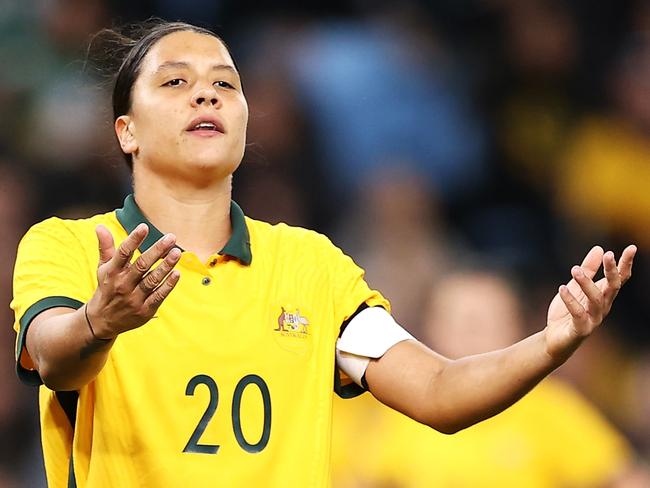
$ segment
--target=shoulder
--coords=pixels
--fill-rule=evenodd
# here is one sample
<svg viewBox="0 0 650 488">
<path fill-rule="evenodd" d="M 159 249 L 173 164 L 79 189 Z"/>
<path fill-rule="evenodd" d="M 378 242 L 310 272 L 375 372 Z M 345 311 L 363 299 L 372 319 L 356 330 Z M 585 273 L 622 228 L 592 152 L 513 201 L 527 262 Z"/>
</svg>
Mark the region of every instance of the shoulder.
<svg viewBox="0 0 650 488">
<path fill-rule="evenodd" d="M 296 226 L 291 226 L 284 223 L 272 224 L 246 217 L 246 222 L 250 233 L 251 245 L 256 248 L 275 248 L 275 251 L 288 252 L 309 255 L 315 253 L 319 254 L 324 253 L 341 252 L 332 242 L 327 236 L 316 231 Z"/>
<path fill-rule="evenodd" d="M 350 281 L 356 282 L 363 273 L 363 269 L 358 266 L 351 257 L 346 254 L 325 235 L 316 231 L 284 224 L 271 224 L 250 219 L 246 221 L 249 225 L 251 251 L 254 262 L 271 263 L 277 269 L 287 270 L 292 269 L 304 276 L 314 277 L 319 276 L 327 279 L 334 283 L 346 283 Z"/>
<path fill-rule="evenodd" d="M 41 252 L 44 249 L 51 250 L 59 246 L 69 248 L 76 248 L 89 246 L 96 247 L 95 227 L 99 224 L 103 224 L 113 230 L 117 221 L 113 212 L 109 212 L 82 219 L 66 219 L 58 217 L 51 217 L 32 225 L 22 238 L 19 248 L 24 250 L 33 246 L 37 246 Z"/>
</svg>

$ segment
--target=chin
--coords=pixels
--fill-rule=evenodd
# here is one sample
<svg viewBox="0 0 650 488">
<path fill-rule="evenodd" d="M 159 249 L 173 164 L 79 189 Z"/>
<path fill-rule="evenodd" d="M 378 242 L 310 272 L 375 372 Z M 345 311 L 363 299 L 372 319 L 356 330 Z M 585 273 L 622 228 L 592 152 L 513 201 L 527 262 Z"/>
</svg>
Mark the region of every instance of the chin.
<svg viewBox="0 0 650 488">
<path fill-rule="evenodd" d="M 203 178 L 209 176 L 220 177 L 225 177 L 230 175 L 236 170 L 239 165 L 239 161 L 223 157 L 217 157 L 213 154 L 190 158 L 182 166 L 191 170 L 193 174 L 199 173 Z"/>
</svg>

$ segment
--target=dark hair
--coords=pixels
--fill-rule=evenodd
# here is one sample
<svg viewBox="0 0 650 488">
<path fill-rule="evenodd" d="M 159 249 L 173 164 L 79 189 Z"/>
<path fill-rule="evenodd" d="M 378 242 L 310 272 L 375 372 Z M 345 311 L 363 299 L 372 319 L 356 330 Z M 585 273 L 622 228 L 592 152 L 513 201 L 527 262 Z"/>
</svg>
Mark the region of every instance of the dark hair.
<svg viewBox="0 0 650 488">
<path fill-rule="evenodd" d="M 190 31 L 215 37 L 228 49 L 222 38 L 209 29 L 182 22 L 171 22 L 156 18 L 152 18 L 146 21 L 117 28 L 109 29 L 103 29 L 93 36 L 88 47 L 87 58 L 103 75 L 109 77 L 112 84 L 112 97 L 113 121 L 129 112 L 132 102 L 132 88 L 139 75 L 142 62 L 146 55 L 154 44 L 167 35 L 182 31 Z M 123 154 L 128 166 L 132 169 L 133 162 L 130 154 Z"/>
</svg>

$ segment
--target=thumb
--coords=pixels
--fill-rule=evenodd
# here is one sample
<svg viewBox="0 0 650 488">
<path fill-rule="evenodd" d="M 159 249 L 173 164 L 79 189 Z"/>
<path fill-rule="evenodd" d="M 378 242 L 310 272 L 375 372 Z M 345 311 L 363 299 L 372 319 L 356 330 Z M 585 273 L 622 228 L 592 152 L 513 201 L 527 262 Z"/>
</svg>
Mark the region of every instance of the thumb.
<svg viewBox="0 0 650 488">
<path fill-rule="evenodd" d="M 108 262 L 113 256 L 115 252 L 115 248 L 114 241 L 113 237 L 111 233 L 105 226 L 101 225 L 97 225 L 95 230 L 98 239 L 99 247 L 99 266 Z"/>
</svg>

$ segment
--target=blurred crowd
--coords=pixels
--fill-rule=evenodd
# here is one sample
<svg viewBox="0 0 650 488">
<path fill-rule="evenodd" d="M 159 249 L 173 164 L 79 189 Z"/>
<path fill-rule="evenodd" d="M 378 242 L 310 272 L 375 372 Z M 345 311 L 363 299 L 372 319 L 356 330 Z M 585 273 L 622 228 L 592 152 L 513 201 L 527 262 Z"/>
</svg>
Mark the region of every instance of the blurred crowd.
<svg viewBox="0 0 650 488">
<path fill-rule="evenodd" d="M 38 439 L 36 391 L 19 384 L 15 375 L 11 280 L 17 242 L 30 225 L 52 215 L 75 218 L 119 207 L 130 188 L 129 174 L 118 151 L 112 129 L 109 84 L 86 59 L 88 40 L 98 29 L 156 16 L 212 27 L 227 41 L 241 73 L 250 111 L 247 153 L 234 179 L 234 198 L 251 218 L 304 226 L 326 233 L 367 271 L 367 281 L 390 299 L 396 319 L 422 341 L 452 358 L 501 347 L 544 327 L 547 304 L 591 245 L 599 244 L 619 254 L 627 242 L 640 246 L 634 275 L 621 294 L 608 321 L 565 366 L 510 411 L 454 437 L 438 436 L 373 404 L 371 395 L 335 403 L 334 486 L 553 487 L 650 486 L 650 299 L 650 123 L 650 3 L 644 0 L 335 0 L 255 2 L 251 0 L 29 0 L 0 0 L 0 312 L 0 436 L 0 487 L 44 486 Z"/>
</svg>

